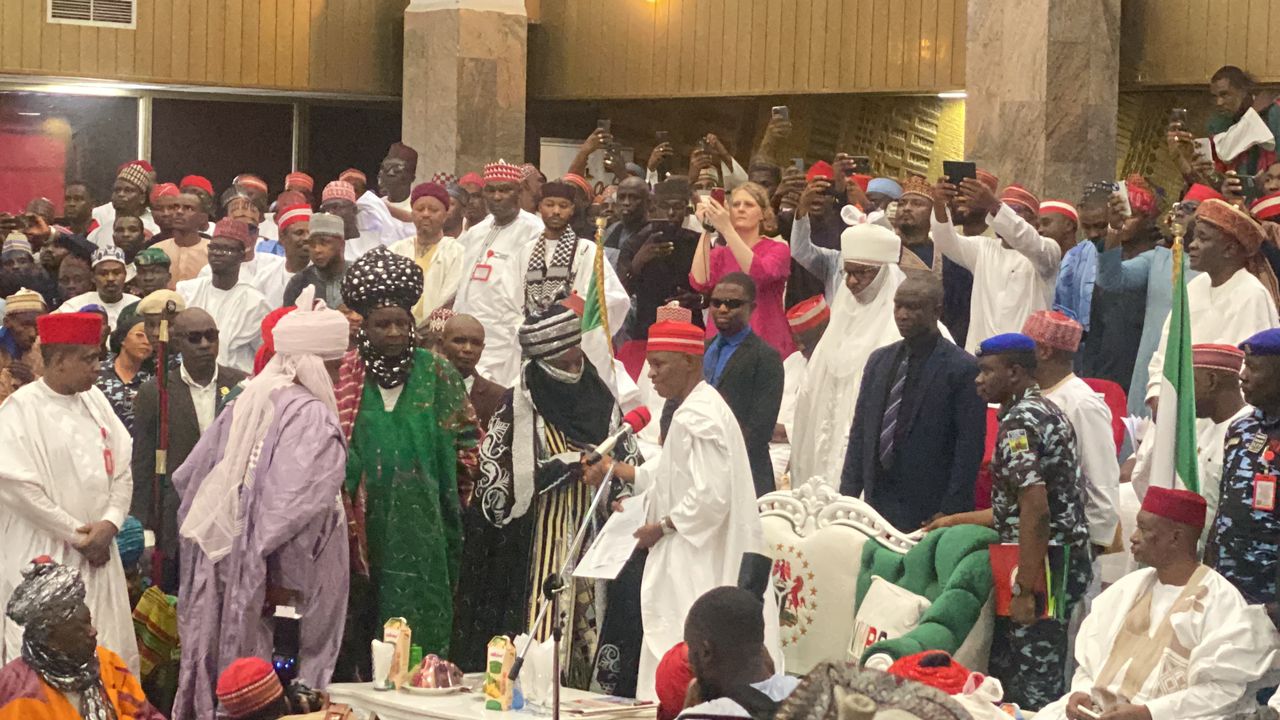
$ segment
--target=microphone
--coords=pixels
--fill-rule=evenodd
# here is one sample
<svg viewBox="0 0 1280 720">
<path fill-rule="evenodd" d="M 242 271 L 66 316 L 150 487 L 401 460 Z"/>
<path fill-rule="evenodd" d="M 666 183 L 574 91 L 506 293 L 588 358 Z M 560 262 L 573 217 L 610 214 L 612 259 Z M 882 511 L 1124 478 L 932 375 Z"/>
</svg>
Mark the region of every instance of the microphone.
<svg viewBox="0 0 1280 720">
<path fill-rule="evenodd" d="M 604 456 L 609 454 L 618 442 L 629 433 L 640 432 L 651 420 L 651 414 L 648 408 L 643 405 L 626 414 L 623 418 L 621 427 L 592 450 L 586 457 L 587 464 L 592 465 L 599 462 Z"/>
</svg>

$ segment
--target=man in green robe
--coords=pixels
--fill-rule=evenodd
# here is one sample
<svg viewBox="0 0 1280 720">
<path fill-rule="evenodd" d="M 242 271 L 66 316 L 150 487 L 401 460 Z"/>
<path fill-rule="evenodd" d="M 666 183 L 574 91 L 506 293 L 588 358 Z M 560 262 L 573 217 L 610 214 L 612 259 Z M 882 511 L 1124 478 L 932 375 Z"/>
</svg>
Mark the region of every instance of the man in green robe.
<svg viewBox="0 0 1280 720">
<path fill-rule="evenodd" d="M 423 292 L 423 272 L 413 261 L 379 247 L 366 253 L 348 269 L 341 288 L 345 304 L 363 317 L 354 349 L 343 359 L 337 391 L 339 417 L 350 444 L 345 488 L 352 554 L 353 584 L 346 638 L 352 673 L 366 675 L 369 640 L 381 637 L 380 624 L 390 617 L 406 617 L 413 632 L 412 641 L 427 653 L 448 655 L 462 542 L 462 509 L 467 503 L 477 467 L 478 430 L 462 378 L 446 360 L 416 346 L 412 308 Z"/>
</svg>

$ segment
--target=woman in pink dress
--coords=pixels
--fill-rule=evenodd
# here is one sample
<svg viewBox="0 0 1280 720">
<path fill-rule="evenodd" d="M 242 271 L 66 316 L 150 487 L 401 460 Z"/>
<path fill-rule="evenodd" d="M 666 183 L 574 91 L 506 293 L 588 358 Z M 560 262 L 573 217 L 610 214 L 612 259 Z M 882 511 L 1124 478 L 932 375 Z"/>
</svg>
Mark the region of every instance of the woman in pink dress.
<svg viewBox="0 0 1280 720">
<path fill-rule="evenodd" d="M 765 190 L 760 185 L 749 182 L 737 187 L 730 196 L 727 208 L 713 198 L 705 197 L 694 211 L 698 219 L 715 227 L 717 233 L 703 232 L 690 270 L 690 282 L 693 289 L 702 293 L 709 293 L 723 276 L 733 272 L 744 272 L 750 275 L 757 287 L 756 307 L 751 318 L 751 329 L 785 358 L 796 349 L 784 314 L 783 299 L 790 268 L 790 252 L 787 243 L 764 234 L 776 231 L 776 221 Z M 707 337 L 716 335 L 715 324 L 707 322 Z M 710 243 L 717 234 L 724 241 L 713 248 Z"/>
</svg>

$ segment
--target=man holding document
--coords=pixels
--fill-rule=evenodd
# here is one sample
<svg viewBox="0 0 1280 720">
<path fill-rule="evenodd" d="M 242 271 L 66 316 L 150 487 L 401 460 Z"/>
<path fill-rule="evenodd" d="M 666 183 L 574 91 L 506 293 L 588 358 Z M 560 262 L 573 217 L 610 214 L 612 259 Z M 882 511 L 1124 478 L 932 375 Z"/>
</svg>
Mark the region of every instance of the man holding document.
<svg viewBox="0 0 1280 720">
<path fill-rule="evenodd" d="M 665 321 L 654 324 L 649 330 L 647 359 L 654 388 L 664 398 L 678 402 L 660 457 L 638 467 L 606 458 L 587 469 L 587 482 L 601 478 L 611 466 L 617 479 L 633 484 L 638 497 L 622 501 L 624 509 L 628 503 L 647 502 L 646 522 L 635 532 L 638 548 L 649 550 L 640 593 L 644 635 L 637 689 L 639 699 L 656 699 L 655 674 L 659 659 L 683 638 L 685 617 L 696 600 L 711 588 L 736 585 L 743 552 L 761 552 L 764 544 L 750 465 L 738 421 L 719 393 L 703 380 L 704 331 L 688 322 Z"/>
</svg>

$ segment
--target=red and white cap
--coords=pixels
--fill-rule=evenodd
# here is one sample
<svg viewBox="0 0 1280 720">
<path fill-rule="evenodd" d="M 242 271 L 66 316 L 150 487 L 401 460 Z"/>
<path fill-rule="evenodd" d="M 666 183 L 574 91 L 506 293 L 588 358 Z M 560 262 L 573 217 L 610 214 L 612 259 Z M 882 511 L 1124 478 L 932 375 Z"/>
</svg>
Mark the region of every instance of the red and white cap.
<svg viewBox="0 0 1280 720">
<path fill-rule="evenodd" d="M 1077 223 L 1079 222 L 1078 210 L 1068 202 L 1059 200 L 1047 200 L 1042 202 L 1039 207 L 1039 214 L 1058 214 L 1064 216 Z"/>
<path fill-rule="evenodd" d="M 519 183 L 523 181 L 523 172 L 519 166 L 513 165 L 501 159 L 496 162 L 485 165 L 483 177 L 485 183 L 496 182 L 502 182 Z"/>
<path fill-rule="evenodd" d="M 647 343 L 647 352 L 675 352 L 699 356 L 705 355 L 705 331 L 690 323 L 671 321 L 655 322 L 650 328 Z"/>
<path fill-rule="evenodd" d="M 298 222 L 308 222 L 312 214 L 312 210 L 310 206 L 305 204 L 293 205 L 281 209 L 277 212 L 276 221 L 278 226 L 281 231 Z"/>
<path fill-rule="evenodd" d="M 806 332 L 817 327 L 830 318 L 830 309 L 823 295 L 816 295 L 796 304 L 787 311 L 786 316 L 792 332 L 798 334 Z"/>
<path fill-rule="evenodd" d="M 1276 192 L 1260 198 L 1251 205 L 1250 209 L 1254 217 L 1259 221 L 1265 221 L 1280 222 L 1280 192 Z"/>
</svg>

